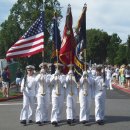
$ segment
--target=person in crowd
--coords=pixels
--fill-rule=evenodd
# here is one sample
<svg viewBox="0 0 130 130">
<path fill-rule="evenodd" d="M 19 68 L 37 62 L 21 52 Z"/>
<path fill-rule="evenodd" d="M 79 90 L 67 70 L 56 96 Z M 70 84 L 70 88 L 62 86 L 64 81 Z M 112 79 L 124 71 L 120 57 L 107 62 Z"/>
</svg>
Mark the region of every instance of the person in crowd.
<svg viewBox="0 0 130 130">
<path fill-rule="evenodd" d="M 127 65 L 125 70 L 125 74 L 126 84 L 126 88 L 130 89 L 130 65 Z"/>
<path fill-rule="evenodd" d="M 9 97 L 9 88 L 10 78 L 8 68 L 9 67 L 5 67 L 3 72 L 2 75 L 2 87 L 3 97 Z"/>
<path fill-rule="evenodd" d="M 93 65 L 91 69 L 91 77 L 95 78 L 96 74 L 96 65 Z"/>
<path fill-rule="evenodd" d="M 65 86 L 66 90 L 66 108 L 67 106 L 66 110 L 66 114 L 67 122 L 70 126 L 75 120 L 76 118 L 76 107 L 77 109 L 76 105 L 76 101 L 78 96 L 78 92 L 77 83 L 75 78 L 74 73 L 72 69 L 72 66 L 74 65 L 71 64 L 69 65 L 70 69 L 66 77 L 66 88 Z"/>
<path fill-rule="evenodd" d="M 2 94 L 2 83 L 1 72 L 0 75 L 0 91 Z"/>
<path fill-rule="evenodd" d="M 6 69 L 7 67 L 7 71 L 9 83 L 9 87 L 10 89 L 11 81 L 11 73 L 9 67 L 7 65 Z"/>
<path fill-rule="evenodd" d="M 16 72 L 16 82 L 17 92 L 19 92 L 19 90 L 21 83 L 23 74 L 21 70 L 20 69 L 19 67 Z"/>
<path fill-rule="evenodd" d="M 125 83 L 125 65 L 124 64 L 120 66 L 119 73 L 119 84 L 123 87 Z"/>
<path fill-rule="evenodd" d="M 48 112 L 50 104 L 50 85 L 49 87 L 50 79 L 51 75 L 47 73 L 48 66 L 47 66 L 48 64 L 44 62 L 45 63 L 42 63 L 38 66 L 41 68 L 40 72 L 41 73 L 36 76 L 37 85 L 36 92 L 37 90 L 36 94 L 37 100 L 36 117 L 36 124 L 41 125 L 43 124 L 41 123 L 45 123 L 49 121 Z"/>
<path fill-rule="evenodd" d="M 22 80 L 21 85 L 21 91 L 23 94 L 23 107 L 20 114 L 20 123 L 26 125 L 28 123 L 32 123 L 33 121 L 35 111 L 34 110 L 35 106 L 36 86 L 36 82 L 34 72 L 35 67 L 33 65 L 29 65 L 25 67 L 27 68 L 26 69 L 27 73 Z"/>
<path fill-rule="evenodd" d="M 52 106 L 51 117 L 51 121 L 52 125 L 57 126 L 58 126 L 58 123 L 61 119 L 62 110 L 64 103 L 64 91 L 65 77 L 66 76 L 62 75 L 59 68 L 62 67 L 63 67 L 63 65 L 59 63 L 56 63 L 55 66 L 57 67 L 54 74 L 53 73 L 50 79 L 50 81 L 52 88 L 52 95 L 51 93 L 52 97 Z"/>
<path fill-rule="evenodd" d="M 116 83 L 119 83 L 119 66 L 117 65 L 115 65 L 115 69 L 116 77 Z"/>
<path fill-rule="evenodd" d="M 95 119 L 96 121 L 99 125 L 103 125 L 104 123 L 105 110 L 105 106 L 106 92 L 106 86 L 102 73 L 102 68 L 101 66 L 97 66 L 96 71 L 96 77 L 94 82 L 94 86 L 95 90 L 94 88 L 95 98 Z"/>
<path fill-rule="evenodd" d="M 105 71 L 106 75 L 105 73 L 106 77 L 106 81 L 107 89 L 113 90 L 111 81 L 112 77 L 112 73 L 111 66 L 108 66 Z"/>
</svg>

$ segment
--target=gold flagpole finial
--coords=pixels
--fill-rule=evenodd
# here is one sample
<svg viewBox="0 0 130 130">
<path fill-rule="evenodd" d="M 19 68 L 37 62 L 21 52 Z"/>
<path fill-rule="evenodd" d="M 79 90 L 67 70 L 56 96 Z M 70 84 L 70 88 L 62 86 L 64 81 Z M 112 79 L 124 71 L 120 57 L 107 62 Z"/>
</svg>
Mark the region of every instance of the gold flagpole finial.
<svg viewBox="0 0 130 130">
<path fill-rule="evenodd" d="M 72 5 L 68 4 L 68 7 L 71 8 L 71 6 Z"/>
<path fill-rule="evenodd" d="M 85 2 L 83 9 L 87 10 L 87 4 Z"/>
<path fill-rule="evenodd" d="M 58 12 L 54 11 L 54 16 L 57 17 L 57 13 Z"/>
<path fill-rule="evenodd" d="M 87 4 L 85 2 L 84 7 L 87 7 Z"/>
</svg>

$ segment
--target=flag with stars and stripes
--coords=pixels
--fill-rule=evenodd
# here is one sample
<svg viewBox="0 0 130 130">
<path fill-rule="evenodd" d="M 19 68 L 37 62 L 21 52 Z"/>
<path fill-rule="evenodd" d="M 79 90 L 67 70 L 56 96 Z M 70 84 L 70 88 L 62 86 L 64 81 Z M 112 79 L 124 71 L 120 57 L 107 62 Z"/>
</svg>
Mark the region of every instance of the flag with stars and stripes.
<svg viewBox="0 0 130 130">
<path fill-rule="evenodd" d="M 8 60 L 12 58 L 27 57 L 28 55 L 28 57 L 32 55 L 36 54 L 43 51 L 44 47 L 44 27 L 43 23 L 44 17 L 43 18 L 44 14 L 43 11 L 40 16 L 33 24 L 23 36 L 8 50 L 6 54 L 6 59 Z"/>
</svg>

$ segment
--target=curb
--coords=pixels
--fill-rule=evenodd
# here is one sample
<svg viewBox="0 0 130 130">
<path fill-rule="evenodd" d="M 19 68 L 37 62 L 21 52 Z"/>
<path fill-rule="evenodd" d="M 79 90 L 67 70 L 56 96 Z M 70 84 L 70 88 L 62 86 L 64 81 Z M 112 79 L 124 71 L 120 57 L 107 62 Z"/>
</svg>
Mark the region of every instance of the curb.
<svg viewBox="0 0 130 130">
<path fill-rule="evenodd" d="M 1 97 L 0 102 L 2 102 L 14 99 L 22 98 L 24 96 L 22 94 L 18 94 L 20 95 L 13 96 L 6 98 L 2 98 Z"/>
<path fill-rule="evenodd" d="M 118 89 L 126 93 L 130 94 L 130 90 L 128 89 L 123 88 L 117 84 L 112 84 L 113 87 Z"/>
</svg>

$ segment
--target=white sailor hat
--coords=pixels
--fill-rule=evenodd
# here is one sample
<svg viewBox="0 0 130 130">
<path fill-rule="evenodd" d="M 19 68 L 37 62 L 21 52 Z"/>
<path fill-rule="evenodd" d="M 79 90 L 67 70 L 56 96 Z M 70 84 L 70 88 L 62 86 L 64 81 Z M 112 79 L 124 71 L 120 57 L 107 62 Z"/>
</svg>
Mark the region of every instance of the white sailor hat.
<svg viewBox="0 0 130 130">
<path fill-rule="evenodd" d="M 60 72 L 57 68 L 55 71 L 55 75 L 61 74 L 60 73 Z"/>
<path fill-rule="evenodd" d="M 83 75 L 87 75 L 87 71 L 83 71 Z"/>
<path fill-rule="evenodd" d="M 48 63 L 47 66 L 50 67 L 53 65 L 52 63 Z"/>
<path fill-rule="evenodd" d="M 66 66 L 70 67 L 73 67 L 75 65 L 73 64 L 70 64 Z"/>
<path fill-rule="evenodd" d="M 60 63 L 55 63 L 53 64 L 57 67 L 58 66 L 63 67 L 64 65 Z"/>
<path fill-rule="evenodd" d="M 101 65 L 97 65 L 96 70 L 97 71 L 101 71 L 102 70 L 102 66 Z"/>
<path fill-rule="evenodd" d="M 89 63 L 88 62 L 84 62 L 84 65 L 89 65 Z"/>
<path fill-rule="evenodd" d="M 43 66 L 47 66 L 49 64 L 45 62 L 42 62 L 39 66 L 41 69 Z"/>
<path fill-rule="evenodd" d="M 32 65 L 28 65 L 27 67 L 26 65 L 26 69 L 34 69 L 36 68 Z"/>
<path fill-rule="evenodd" d="M 68 74 L 73 74 L 73 71 L 71 70 L 69 70 Z"/>
<path fill-rule="evenodd" d="M 96 66 L 96 68 L 100 68 L 104 67 L 100 64 Z"/>
</svg>

